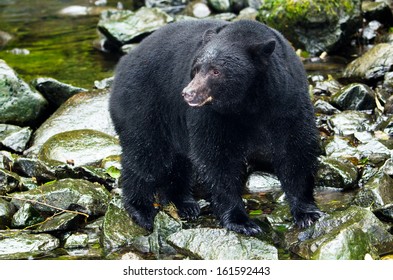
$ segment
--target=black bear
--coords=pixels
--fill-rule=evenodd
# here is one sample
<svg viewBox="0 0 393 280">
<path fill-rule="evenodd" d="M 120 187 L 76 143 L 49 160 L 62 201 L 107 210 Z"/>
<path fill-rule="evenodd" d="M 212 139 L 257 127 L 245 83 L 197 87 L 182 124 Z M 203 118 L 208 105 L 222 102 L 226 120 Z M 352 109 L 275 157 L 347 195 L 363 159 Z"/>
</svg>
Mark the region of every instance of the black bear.
<svg viewBox="0 0 393 280">
<path fill-rule="evenodd" d="M 157 196 L 161 204 L 173 202 L 182 218 L 192 219 L 198 216 L 200 209 L 192 194 L 192 178 L 205 187 L 210 197 L 213 210 L 221 225 L 233 231 L 249 235 L 260 233 L 260 227 L 248 218 L 241 196 L 247 173 L 247 166 L 251 159 L 261 158 L 265 162 L 270 162 L 281 183 L 296 223 L 301 227 L 307 227 L 322 215 L 315 203 L 313 195 L 314 180 L 319 144 L 312 105 L 309 98 L 307 80 L 302 63 L 282 35 L 263 24 L 255 21 L 238 21 L 231 23 L 213 20 L 186 21 L 170 24 L 147 37 L 129 54 L 122 58 L 117 68 L 110 101 L 110 111 L 122 148 L 122 174 L 121 181 L 125 206 L 132 218 L 143 227 L 151 231 L 156 210 L 153 205 Z"/>
</svg>

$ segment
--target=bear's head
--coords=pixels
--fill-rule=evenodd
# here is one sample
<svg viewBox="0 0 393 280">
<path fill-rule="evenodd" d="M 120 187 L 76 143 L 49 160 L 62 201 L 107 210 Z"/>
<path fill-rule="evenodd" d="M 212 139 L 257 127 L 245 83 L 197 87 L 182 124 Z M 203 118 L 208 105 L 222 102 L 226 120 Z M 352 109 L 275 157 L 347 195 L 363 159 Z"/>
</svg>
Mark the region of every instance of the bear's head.
<svg viewBox="0 0 393 280">
<path fill-rule="evenodd" d="M 187 86 L 183 89 L 182 94 L 185 101 L 192 107 L 200 107 L 209 104 L 215 110 L 222 113 L 236 113 L 242 110 L 256 90 L 256 85 L 261 76 L 269 63 L 270 56 L 275 50 L 276 41 L 271 38 L 260 42 L 256 42 L 252 40 L 245 40 L 241 37 L 229 36 L 223 31 L 208 30 L 204 33 L 202 45 L 193 62 L 191 70 L 191 80 Z"/>
</svg>

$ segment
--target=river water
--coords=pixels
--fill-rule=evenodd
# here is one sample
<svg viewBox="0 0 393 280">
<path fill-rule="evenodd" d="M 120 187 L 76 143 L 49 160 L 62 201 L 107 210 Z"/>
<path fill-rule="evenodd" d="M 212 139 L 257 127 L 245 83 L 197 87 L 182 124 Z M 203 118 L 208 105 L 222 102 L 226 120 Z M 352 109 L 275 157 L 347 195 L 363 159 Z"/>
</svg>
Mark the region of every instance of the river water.
<svg viewBox="0 0 393 280">
<path fill-rule="evenodd" d="M 99 13 L 103 6 L 96 6 L 100 2 L 106 2 L 105 7 L 116 7 L 120 4 L 126 9 L 134 9 L 138 4 L 132 4 L 141 0 L 130 0 L 121 2 L 116 0 L 0 0 L 0 30 L 9 34 L 14 38 L 2 49 L 0 43 L 0 58 L 6 61 L 23 78 L 28 82 L 37 77 L 51 77 L 63 82 L 82 87 L 91 88 L 95 80 L 100 80 L 112 76 L 114 68 L 120 56 L 101 51 L 95 47 L 99 37 L 96 27 L 99 19 Z M 337 74 L 343 67 L 345 63 L 335 61 L 319 63 L 305 61 L 306 70 L 310 73 L 327 73 L 332 72 Z M 69 16 L 59 15 L 61 10 L 75 5 L 89 7 L 95 9 L 94 15 L 80 16 Z M 15 49 L 22 49 L 18 52 L 27 52 L 30 54 L 15 54 Z"/>
<path fill-rule="evenodd" d="M 65 16 L 58 13 L 63 9 L 75 5 L 90 7 L 100 9 L 93 0 L 0 0 L 0 30 L 9 34 L 14 38 L 0 50 L 0 58 L 6 61 L 23 78 L 28 82 L 37 77 L 51 77 L 76 86 L 91 88 L 95 80 L 99 80 L 111 76 L 118 59 L 116 55 L 103 52 L 94 47 L 94 41 L 99 38 L 96 29 L 99 18 L 99 14 L 87 16 Z M 116 7 L 118 1 L 107 1 L 107 7 Z M 15 54 L 15 49 L 20 49 L 30 54 Z M 124 8 L 129 8 L 131 1 L 125 1 Z"/>
</svg>

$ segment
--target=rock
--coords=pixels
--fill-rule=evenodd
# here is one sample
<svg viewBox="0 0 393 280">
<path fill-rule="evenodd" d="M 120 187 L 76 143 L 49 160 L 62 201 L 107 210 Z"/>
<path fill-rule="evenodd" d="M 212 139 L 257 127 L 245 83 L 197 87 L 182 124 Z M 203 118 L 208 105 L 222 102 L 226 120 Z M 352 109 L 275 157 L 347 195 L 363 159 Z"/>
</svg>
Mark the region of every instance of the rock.
<svg viewBox="0 0 393 280">
<path fill-rule="evenodd" d="M 237 20 L 256 20 L 256 19 L 258 12 L 256 9 L 249 7 L 242 9 L 239 13 L 239 14 L 236 19 Z"/>
<path fill-rule="evenodd" d="M 277 249 L 273 246 L 265 242 L 254 237 L 244 236 L 225 229 L 197 228 L 199 229 L 190 229 L 182 230 L 171 235 L 167 238 L 167 242 L 176 248 L 180 252 L 195 259 L 214 260 L 239 260 L 243 259 L 252 260 L 277 260 L 278 256 Z"/>
<path fill-rule="evenodd" d="M 58 12 L 58 15 L 63 16 L 73 17 L 92 16 L 97 16 L 104 11 L 109 9 L 110 8 L 102 7 L 96 7 L 98 6 L 91 7 L 76 5 L 71 5 L 73 6 L 69 6 L 62 9 Z"/>
<path fill-rule="evenodd" d="M 393 44 L 381 43 L 376 45 L 360 57 L 348 64 L 343 73 L 343 77 L 351 80 L 358 81 L 371 82 L 382 79 L 387 72 L 391 71 L 393 64 Z"/>
<path fill-rule="evenodd" d="M 354 147 L 349 144 L 348 141 L 339 136 L 335 136 L 326 144 L 325 148 L 325 152 L 328 157 L 337 158 L 341 158 L 352 159 L 354 158 L 359 160 L 360 158 L 359 151 Z"/>
<path fill-rule="evenodd" d="M 145 0 L 145 6 L 149 8 L 158 8 L 163 11 L 170 14 L 178 13 L 185 9 L 188 0 Z"/>
<path fill-rule="evenodd" d="M 290 42 L 294 44 L 296 48 L 302 48 L 312 54 L 317 54 L 323 52 L 331 52 L 336 50 L 344 44 L 349 42 L 351 37 L 361 26 L 362 22 L 360 0 L 348 0 L 342 1 L 336 0 L 327 2 L 322 0 L 292 1 L 280 0 L 264 0 L 259 9 L 258 20 L 264 22 L 282 32 Z"/>
<path fill-rule="evenodd" d="M 214 14 L 216 15 L 209 16 L 209 19 L 221 20 L 226 21 L 231 21 L 235 20 L 237 15 L 233 13 L 220 13 L 218 14 Z"/>
<path fill-rule="evenodd" d="M 157 8 L 151 8 L 143 7 L 135 12 L 125 10 L 121 11 L 107 11 L 102 14 L 98 25 L 98 29 L 114 46 L 121 47 L 122 45 L 138 41 L 144 36 L 175 20 L 173 18 L 164 12 Z"/>
<path fill-rule="evenodd" d="M 328 123 L 332 128 L 335 134 L 342 136 L 348 136 L 360 131 L 365 131 L 369 129 L 371 123 L 370 116 L 364 113 L 356 111 L 345 111 L 331 117 L 328 121 Z"/>
<path fill-rule="evenodd" d="M 208 5 L 214 10 L 219 13 L 229 12 L 231 8 L 231 1 L 229 0 L 208 0 Z"/>
<path fill-rule="evenodd" d="M 384 145 L 380 142 L 376 140 L 372 140 L 364 144 L 359 145 L 357 148 L 362 159 L 366 159 L 370 162 L 376 165 L 382 165 L 387 159 L 391 158 L 392 154 L 392 151 L 391 151 Z"/>
<path fill-rule="evenodd" d="M 365 18 L 370 21 L 371 20 L 377 20 L 385 25 L 390 26 L 393 24 L 393 18 L 392 11 L 388 4 L 382 1 L 362 1 L 362 3 L 361 7 Z"/>
<path fill-rule="evenodd" d="M 342 189 L 334 188 L 319 188 L 315 193 L 315 199 L 317 204 L 321 210 L 325 213 L 332 213 L 336 211 L 341 211 L 344 209 L 348 208 L 348 206 L 352 204 L 356 194 L 356 191 L 343 191 Z"/>
<path fill-rule="evenodd" d="M 375 256 L 390 252 L 393 248 L 393 236 L 387 231 L 387 227 L 380 221 L 375 216 L 371 211 L 357 206 L 352 206 L 343 211 L 337 211 L 329 215 L 325 215 L 309 228 L 301 232 L 298 236 L 298 243 L 291 247 L 291 251 L 306 259 L 364 259 L 365 255 L 370 253 Z"/>
<path fill-rule="evenodd" d="M 69 98 L 74 95 L 81 92 L 86 92 L 87 90 L 83 88 L 75 87 L 58 81 L 52 78 L 39 78 L 32 81 L 33 86 L 42 94 L 51 105 L 51 108 L 56 109 L 62 104 Z"/>
<path fill-rule="evenodd" d="M 207 5 L 205 3 L 201 2 L 197 1 L 199 2 L 191 2 L 189 5 L 188 10 L 189 10 L 188 14 L 196 18 L 204 18 L 208 17 L 211 13 L 211 11 Z"/>
<path fill-rule="evenodd" d="M 33 138 L 32 145 L 26 153 L 30 156 L 35 156 L 38 152 L 43 144 L 52 136 L 59 133 L 73 130 L 88 129 L 97 130 L 112 136 L 116 136 L 112 122 L 109 113 L 108 107 L 109 91 L 105 90 L 106 91 L 92 92 L 86 92 L 74 95 L 70 98 L 48 119 L 35 131 Z"/>
<path fill-rule="evenodd" d="M 160 254 L 176 254 L 176 252 L 166 241 L 168 236 L 181 230 L 182 226 L 181 222 L 176 220 L 161 210 L 156 216 L 154 220 L 153 229 L 153 233 L 148 236 L 143 236 L 139 237 L 134 241 L 133 245 L 138 251 L 146 253 L 154 253 L 159 260 Z"/>
<path fill-rule="evenodd" d="M 56 232 L 61 231 L 75 230 L 77 227 L 80 220 L 80 216 L 78 214 L 74 213 L 65 212 L 58 215 L 55 215 L 45 220 L 45 222 L 38 225 L 33 231 L 35 233 Z"/>
<path fill-rule="evenodd" d="M 134 240 L 138 237 L 142 235 L 146 235 L 147 233 L 145 230 L 132 221 L 128 214 L 124 208 L 120 208 L 114 204 L 110 203 L 107 211 L 104 218 L 103 227 L 103 246 L 106 248 L 116 248 L 121 247 L 132 244 Z"/>
<path fill-rule="evenodd" d="M 381 168 L 380 170 L 391 177 L 393 177 L 393 159 L 391 158 L 387 160 Z"/>
<path fill-rule="evenodd" d="M 374 20 L 372 21 L 371 21 L 363 28 L 362 33 L 362 37 L 365 41 L 365 43 L 375 42 L 374 41 L 377 36 L 378 36 L 381 31 L 380 29 L 384 26 L 378 21 Z"/>
<path fill-rule="evenodd" d="M 18 211 L 13 215 L 11 224 L 13 229 L 14 228 L 24 228 L 32 226 L 44 221 L 44 219 L 38 211 L 29 203 L 26 203 L 21 206 Z"/>
<path fill-rule="evenodd" d="M 114 79 L 114 77 L 109 77 L 111 78 L 107 78 L 100 81 L 95 81 L 94 84 L 95 88 L 102 90 L 105 89 L 110 89 L 113 83 Z M 134 46 L 137 44 L 130 44 Z M 130 45 L 126 45 L 124 46 L 128 46 Z"/>
<path fill-rule="evenodd" d="M 371 110 L 375 108 L 375 93 L 367 85 L 361 84 L 350 84 L 338 92 L 334 94 L 331 98 L 332 104 L 336 106 L 342 110 Z"/>
<path fill-rule="evenodd" d="M 314 85 L 313 90 L 313 94 L 316 95 L 326 95 L 328 96 L 333 95 L 339 91 L 342 87 L 342 85 L 336 80 L 329 76 L 329 77 L 326 81 L 323 77 L 319 78 L 319 76 L 314 76 L 316 80 L 315 81 L 311 81 Z"/>
<path fill-rule="evenodd" d="M 30 139 L 32 132 L 32 130 L 28 127 L 20 128 L 22 127 L 17 126 L 4 124 L 0 124 L 0 147 L 4 147 L 5 148 L 10 149 L 16 152 L 22 152 L 25 150 L 28 143 Z"/>
<path fill-rule="evenodd" d="M 372 177 L 358 193 L 354 201 L 355 204 L 364 207 L 370 208 L 371 210 L 376 211 L 388 205 L 393 205 L 393 180 L 387 173 L 379 172 Z"/>
<path fill-rule="evenodd" d="M 29 259 L 33 257 L 41 256 L 59 247 L 60 243 L 58 239 L 48 234 L 39 234 L 17 233 L 10 232 L 6 231 L 7 232 L 0 232 L 0 259 L 6 260 L 19 259 Z"/>
<path fill-rule="evenodd" d="M 335 114 L 342 112 L 329 103 L 323 100 L 320 99 L 316 101 L 314 105 L 315 113 L 320 114 L 332 115 Z"/>
<path fill-rule="evenodd" d="M 0 199 L 0 229 L 5 229 L 9 227 L 11 223 L 12 217 L 15 211 L 13 205 L 7 201 L 1 198 Z"/>
<path fill-rule="evenodd" d="M 252 193 L 265 192 L 281 190 L 281 184 L 277 177 L 275 175 L 264 172 L 262 172 L 256 171 L 258 172 L 253 172 L 248 178 L 246 183 L 246 187 L 248 191 L 248 192 Z"/>
<path fill-rule="evenodd" d="M 0 60 L 0 123 L 13 124 L 23 126 L 37 124 L 47 106 L 47 102 L 43 96 L 37 92 L 32 90 L 24 81 L 20 79 L 14 70 L 9 67 L 4 60 Z"/>
<path fill-rule="evenodd" d="M 383 88 L 388 91 L 388 92 L 392 94 L 393 92 L 393 72 L 387 72 L 384 76 Z"/>
<path fill-rule="evenodd" d="M 87 247 L 89 238 L 87 234 L 81 233 L 76 233 L 72 234 L 68 237 L 67 238 L 64 245 L 64 248 L 67 249 L 83 248 Z"/>
<path fill-rule="evenodd" d="M 252 8 L 256 10 L 258 10 L 261 6 L 264 1 L 262 0 L 247 0 L 247 5 Z"/>
<path fill-rule="evenodd" d="M 20 185 L 20 179 L 19 175 L 13 172 L 4 169 L 0 169 L 0 195 L 4 195 L 11 192 L 15 191 Z"/>
<path fill-rule="evenodd" d="M 316 185 L 320 187 L 328 187 L 344 189 L 350 189 L 356 187 L 358 179 L 358 172 L 356 166 L 348 160 L 341 158 L 336 158 L 320 156 L 319 167 L 318 172 L 316 176 Z"/>
<path fill-rule="evenodd" d="M 33 178 L 34 177 L 37 181 L 41 182 L 54 181 L 57 177 L 55 168 L 49 166 L 40 160 L 33 158 L 18 157 L 15 160 L 12 167 L 18 173 L 25 176 Z"/>
<path fill-rule="evenodd" d="M 0 30 L 0 49 L 1 49 L 7 45 L 7 43 L 13 39 L 13 37 L 8 33 Z"/>
<path fill-rule="evenodd" d="M 78 179 L 63 179 L 57 181 L 51 182 L 43 185 L 36 189 L 24 192 L 11 194 L 13 205 L 14 203 L 19 209 L 26 200 L 31 200 L 30 203 L 39 211 L 54 213 L 58 211 L 50 205 L 62 209 L 67 209 L 71 208 L 94 216 L 103 214 L 106 212 L 110 197 L 110 193 L 101 185 L 84 180 Z M 42 205 L 44 204 L 34 203 L 36 201 L 50 206 Z"/>
<path fill-rule="evenodd" d="M 74 166 L 84 166 L 82 165 L 98 166 L 104 158 L 113 155 L 121 155 L 121 149 L 117 139 L 104 133 L 97 131 L 85 129 L 86 130 L 79 130 L 69 131 L 57 134 L 48 139 L 41 148 L 38 154 L 38 159 L 52 166 L 64 164 L 70 164 Z M 95 151 L 101 151 L 98 153 Z"/>
<path fill-rule="evenodd" d="M 14 162 L 15 156 L 9 152 L 5 151 L 0 151 L 0 169 L 4 169 L 10 171 Z"/>
</svg>

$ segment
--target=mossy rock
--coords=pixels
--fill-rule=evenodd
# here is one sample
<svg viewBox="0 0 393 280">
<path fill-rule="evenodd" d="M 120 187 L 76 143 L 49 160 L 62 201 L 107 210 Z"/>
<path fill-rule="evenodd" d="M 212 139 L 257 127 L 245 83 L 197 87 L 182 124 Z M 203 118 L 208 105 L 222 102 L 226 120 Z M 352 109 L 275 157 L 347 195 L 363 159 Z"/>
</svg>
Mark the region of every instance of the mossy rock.
<svg viewBox="0 0 393 280">
<path fill-rule="evenodd" d="M 360 0 L 346 0 L 342 1 L 338 0 L 329 1 L 319 0 L 301 0 L 297 1 L 283 0 L 264 0 L 260 8 L 257 18 L 260 22 L 264 22 L 283 33 L 297 48 L 305 49 L 312 54 L 316 54 L 325 51 L 330 52 L 335 50 L 340 47 L 342 43 L 348 42 L 351 35 L 356 32 L 361 25 L 361 11 Z"/>
</svg>

